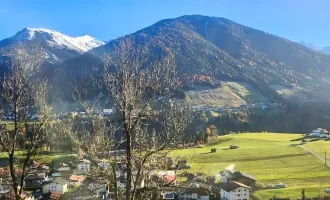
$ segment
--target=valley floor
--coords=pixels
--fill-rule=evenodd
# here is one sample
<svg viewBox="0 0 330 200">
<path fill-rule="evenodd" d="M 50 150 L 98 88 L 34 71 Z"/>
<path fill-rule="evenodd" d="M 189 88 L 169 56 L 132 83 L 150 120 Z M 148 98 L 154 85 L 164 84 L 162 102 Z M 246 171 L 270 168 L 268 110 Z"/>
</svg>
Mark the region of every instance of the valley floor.
<svg viewBox="0 0 330 200">
<path fill-rule="evenodd" d="M 178 150 L 171 152 L 172 156 L 177 159 L 185 158 L 191 165 L 190 172 L 199 172 L 204 173 L 209 176 L 216 176 L 229 165 L 235 164 L 235 170 L 241 171 L 256 177 L 258 186 L 266 186 L 270 184 L 284 183 L 288 187 L 283 189 L 259 189 L 252 194 L 259 199 L 270 199 L 275 195 L 278 197 L 284 197 L 297 198 L 301 197 L 301 192 L 303 188 L 307 197 L 316 197 L 321 194 L 324 195 L 324 189 L 330 188 L 330 169 L 321 160 L 298 145 L 301 143 L 302 135 L 298 134 L 268 133 L 247 133 L 243 134 L 221 136 L 215 141 L 201 148 Z M 314 152 L 323 156 L 326 149 L 330 150 L 330 141 L 317 141 L 304 144 Z M 228 145 L 239 145 L 239 149 L 230 150 Z M 217 148 L 217 153 L 209 153 L 212 148 Z"/>
</svg>

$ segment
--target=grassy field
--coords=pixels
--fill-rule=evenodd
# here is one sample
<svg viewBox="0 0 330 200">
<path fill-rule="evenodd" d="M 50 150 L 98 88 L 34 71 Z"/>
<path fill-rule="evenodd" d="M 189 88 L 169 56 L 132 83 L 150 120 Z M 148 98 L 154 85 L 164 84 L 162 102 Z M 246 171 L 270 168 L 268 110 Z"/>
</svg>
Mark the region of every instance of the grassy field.
<svg viewBox="0 0 330 200">
<path fill-rule="evenodd" d="M 293 145 L 300 142 L 301 135 L 293 134 L 259 133 L 249 133 L 245 134 L 222 136 L 215 141 L 201 148 L 188 149 L 184 150 L 176 150 L 171 153 L 173 158 L 184 158 L 190 161 L 191 167 L 190 172 L 201 172 L 207 175 L 217 175 L 226 167 L 231 164 L 235 164 L 235 169 L 247 173 L 256 177 L 258 183 L 264 185 L 282 182 L 288 185 L 288 188 L 282 189 L 265 189 L 254 192 L 254 195 L 260 199 L 268 199 L 274 196 L 283 197 L 300 198 L 302 188 L 306 188 L 306 195 L 310 197 L 317 196 L 326 188 L 330 188 L 330 169 L 323 165 L 321 161 L 299 147 Z M 231 144 L 239 145 L 240 149 L 232 150 L 228 149 Z M 217 153 L 209 153 L 211 148 L 217 148 Z"/>
<path fill-rule="evenodd" d="M 257 103 L 261 102 L 268 101 L 268 98 L 263 95 L 258 91 L 250 85 L 246 83 L 242 82 L 225 82 L 229 85 L 233 92 L 234 92 L 237 94 L 248 103 Z"/>
<path fill-rule="evenodd" d="M 68 157 L 73 156 L 73 154 L 58 153 L 46 152 L 41 152 L 43 153 L 39 153 L 31 158 L 33 159 L 31 160 L 35 160 L 41 164 L 50 164 L 50 163 L 59 161 Z M 7 165 L 7 161 L 8 157 L 7 157 L 6 153 L 0 153 L 0 166 L 4 166 Z M 16 151 L 16 156 L 19 156 L 24 154 L 24 152 L 18 151 L 17 153 Z"/>
<path fill-rule="evenodd" d="M 186 98 L 185 96 L 186 101 L 192 104 L 193 105 L 202 105 L 215 106 L 219 106 L 223 107 L 224 106 L 237 107 L 247 102 L 242 99 L 227 86 L 224 86 L 219 88 L 213 89 L 195 90 L 186 92 Z"/>
<path fill-rule="evenodd" d="M 330 160 L 330 141 L 319 140 L 319 141 L 310 142 L 305 144 L 306 147 L 312 151 L 318 154 L 322 157 L 324 157 L 325 150 L 327 152 L 328 156 L 327 160 Z"/>
<path fill-rule="evenodd" d="M 186 92 L 186 100 L 190 103 L 194 105 L 222 106 L 237 107 L 241 105 L 248 103 L 257 103 L 261 102 L 268 101 L 268 98 L 266 97 L 257 90 L 250 85 L 246 83 L 242 82 L 221 82 L 223 83 L 221 87 L 214 89 L 215 88 L 195 86 L 194 90 Z"/>
</svg>

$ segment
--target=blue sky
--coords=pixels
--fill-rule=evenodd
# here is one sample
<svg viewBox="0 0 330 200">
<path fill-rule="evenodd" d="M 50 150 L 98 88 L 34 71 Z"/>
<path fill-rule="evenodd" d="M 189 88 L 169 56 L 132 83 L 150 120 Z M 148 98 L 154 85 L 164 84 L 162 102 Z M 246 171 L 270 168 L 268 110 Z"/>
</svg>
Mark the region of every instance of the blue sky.
<svg viewBox="0 0 330 200">
<path fill-rule="evenodd" d="M 126 34 L 131 33 L 150 25 L 162 19 L 178 17 L 182 15 L 195 14 L 223 17 L 227 18 L 239 23 L 287 38 L 294 41 L 301 41 L 301 40 L 323 46 L 330 46 L 330 0 L 46 0 L 0 0 L 0 40 L 10 36 L 25 27 L 38 28 L 42 27 L 52 29 L 73 36 L 78 36 L 84 34 L 88 34 L 102 40 L 106 40 L 113 39 Z"/>
</svg>

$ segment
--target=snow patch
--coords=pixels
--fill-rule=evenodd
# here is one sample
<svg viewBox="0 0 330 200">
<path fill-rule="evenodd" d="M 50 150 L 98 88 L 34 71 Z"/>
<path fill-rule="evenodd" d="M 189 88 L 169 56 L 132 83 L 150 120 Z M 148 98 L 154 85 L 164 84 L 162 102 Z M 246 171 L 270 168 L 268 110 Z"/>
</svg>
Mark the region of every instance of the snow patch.
<svg viewBox="0 0 330 200">
<path fill-rule="evenodd" d="M 43 28 L 27 28 L 19 32 L 14 36 L 9 39 L 18 40 L 32 40 L 41 37 L 46 40 L 47 44 L 52 47 L 63 48 L 69 49 L 77 51 L 81 53 L 85 52 L 91 49 L 105 44 L 104 42 L 96 39 L 88 35 L 84 35 L 79 37 L 71 37 L 55 31 Z"/>
</svg>

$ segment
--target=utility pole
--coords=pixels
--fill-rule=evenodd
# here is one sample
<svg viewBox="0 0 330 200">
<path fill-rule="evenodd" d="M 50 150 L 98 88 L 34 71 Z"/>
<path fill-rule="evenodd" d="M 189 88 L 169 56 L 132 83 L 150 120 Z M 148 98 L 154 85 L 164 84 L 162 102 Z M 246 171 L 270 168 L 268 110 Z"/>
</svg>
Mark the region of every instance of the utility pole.
<svg viewBox="0 0 330 200">
<path fill-rule="evenodd" d="M 326 158 L 327 160 L 326 155 L 326 150 L 325 152 L 325 165 L 327 165 L 327 161 Z"/>
</svg>

